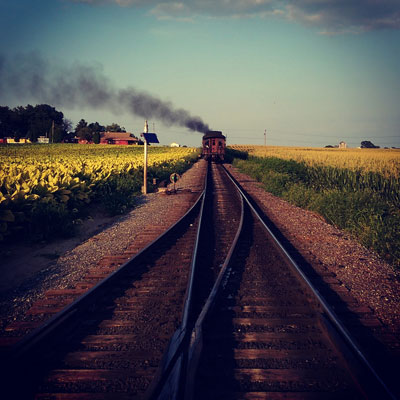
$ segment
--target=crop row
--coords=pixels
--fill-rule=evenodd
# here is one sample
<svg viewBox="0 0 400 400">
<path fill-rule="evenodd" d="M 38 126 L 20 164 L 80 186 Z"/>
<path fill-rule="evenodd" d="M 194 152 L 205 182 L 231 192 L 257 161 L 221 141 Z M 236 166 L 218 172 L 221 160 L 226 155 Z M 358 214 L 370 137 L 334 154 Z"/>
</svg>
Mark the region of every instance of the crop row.
<svg viewBox="0 0 400 400">
<path fill-rule="evenodd" d="M 344 149 L 332 148 L 314 148 L 300 147 L 241 145 L 235 145 L 231 148 L 244 152 L 257 157 L 275 157 L 287 160 L 292 160 L 302 162 L 311 167 L 320 166 L 329 166 L 349 170 L 364 172 L 376 172 L 386 177 L 400 177 L 400 149 L 370 149 L 348 148 Z"/>
<path fill-rule="evenodd" d="M 68 235 L 92 203 L 102 203 L 111 214 L 124 212 L 128 207 L 133 205 L 143 183 L 143 149 L 139 147 L 66 145 L 30 145 L 18 147 L 0 147 L 0 241 L 8 236 L 23 238 L 27 236 L 31 238 L 45 238 L 54 234 L 55 230 L 62 234 Z M 194 149 L 152 147 L 149 149 L 148 174 L 149 184 L 155 178 L 163 181 L 171 172 L 181 172 L 197 159 L 197 153 Z"/>
</svg>

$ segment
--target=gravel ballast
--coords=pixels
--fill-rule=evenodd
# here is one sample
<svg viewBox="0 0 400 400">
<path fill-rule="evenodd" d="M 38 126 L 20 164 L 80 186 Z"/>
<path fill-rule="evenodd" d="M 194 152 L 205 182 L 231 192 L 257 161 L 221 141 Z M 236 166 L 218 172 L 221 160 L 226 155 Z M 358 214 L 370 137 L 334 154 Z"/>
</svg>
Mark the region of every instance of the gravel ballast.
<svg viewBox="0 0 400 400">
<path fill-rule="evenodd" d="M 300 209 L 264 191 L 257 182 L 239 172 L 235 168 L 228 166 L 247 191 L 256 197 L 266 211 L 268 216 L 310 264 L 319 268 L 323 267 L 333 272 L 342 283 L 360 303 L 371 308 L 379 319 L 390 332 L 400 338 L 400 304 L 399 300 L 400 286 L 399 277 L 392 268 L 375 254 L 359 244 L 346 233 L 328 224 L 319 216 L 314 213 Z M 64 288 L 82 278 L 89 268 L 106 256 L 119 254 L 128 248 L 139 234 L 148 227 L 162 223 L 165 214 L 170 212 L 173 205 L 170 196 L 155 193 L 140 197 L 140 204 L 125 216 L 117 217 L 111 225 L 60 256 L 57 260 L 46 264 L 43 268 L 21 284 L 13 288 L 12 283 L 8 289 L 2 292 L 0 301 L 1 331 L 10 322 L 22 315 L 30 306 L 37 299 L 47 290 Z M 178 184 L 179 189 L 187 189 L 200 192 L 203 182 L 198 179 L 200 169 L 205 168 L 205 161 L 201 160 L 184 174 Z M 6 263 L 2 268 L 8 268 Z"/>
<path fill-rule="evenodd" d="M 343 286 L 362 304 L 371 308 L 379 319 L 389 331 L 400 337 L 400 277 L 389 264 L 384 261 L 377 255 L 360 244 L 347 233 L 325 222 L 321 216 L 313 212 L 301 209 L 263 190 L 260 183 L 239 172 L 236 168 L 229 165 L 229 170 L 241 184 L 259 203 L 270 219 L 305 259 L 317 271 L 326 270 L 334 273 Z"/>
</svg>

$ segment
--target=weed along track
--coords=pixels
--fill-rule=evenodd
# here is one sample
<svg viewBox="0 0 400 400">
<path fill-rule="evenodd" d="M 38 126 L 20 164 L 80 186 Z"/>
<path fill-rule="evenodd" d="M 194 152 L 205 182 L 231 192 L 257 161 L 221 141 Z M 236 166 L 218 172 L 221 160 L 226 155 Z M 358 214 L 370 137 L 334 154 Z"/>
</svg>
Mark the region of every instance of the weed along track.
<svg viewBox="0 0 400 400">
<path fill-rule="evenodd" d="M 15 343 L 4 352 L 3 393 L 7 388 L 16 398 L 97 400 L 102 399 L 180 399 L 338 398 L 390 398 L 390 393 L 360 355 L 327 307 L 268 228 L 242 189 L 220 164 L 209 163 L 203 191 L 195 196 L 197 200 L 184 217 L 143 249 L 132 249 L 133 256 L 127 261 L 115 257 L 105 261 L 74 288 L 49 292 L 47 298 L 32 308 L 31 315 L 41 315 L 51 308 L 53 316 L 45 321 L 35 317 L 10 326 L 11 338 L 4 338 L 3 342 Z M 161 232 L 155 231 L 151 235 L 158 236 Z M 116 269 L 114 263 L 123 264 Z"/>
</svg>

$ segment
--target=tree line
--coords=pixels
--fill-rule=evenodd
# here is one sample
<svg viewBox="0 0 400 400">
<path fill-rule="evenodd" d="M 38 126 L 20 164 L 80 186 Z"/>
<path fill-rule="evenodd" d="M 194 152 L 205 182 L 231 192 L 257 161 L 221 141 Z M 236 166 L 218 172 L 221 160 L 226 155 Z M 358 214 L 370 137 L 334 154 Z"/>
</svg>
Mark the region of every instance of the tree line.
<svg viewBox="0 0 400 400">
<path fill-rule="evenodd" d="M 12 138 L 17 141 L 22 138 L 27 138 L 32 142 L 36 142 L 40 136 L 48 137 L 50 142 L 57 143 L 65 141 L 70 141 L 75 137 L 96 143 L 99 143 L 101 132 L 126 132 L 125 128 L 116 123 L 104 126 L 97 122 L 88 123 L 83 119 L 80 120 L 74 129 L 71 121 L 65 118 L 63 113 L 55 108 L 47 104 L 42 104 L 34 106 L 30 105 L 25 106 L 19 106 L 12 109 L 6 106 L 0 106 L 0 138 Z"/>
<path fill-rule="evenodd" d="M 81 119 L 76 126 L 74 133 L 74 137 L 75 136 L 81 139 L 87 140 L 89 142 L 100 143 L 100 136 L 102 132 L 126 132 L 125 128 L 116 123 L 112 123 L 111 125 L 104 126 L 96 122 L 92 123 L 88 123 L 83 119 Z M 131 136 L 135 137 L 134 135 Z"/>
</svg>

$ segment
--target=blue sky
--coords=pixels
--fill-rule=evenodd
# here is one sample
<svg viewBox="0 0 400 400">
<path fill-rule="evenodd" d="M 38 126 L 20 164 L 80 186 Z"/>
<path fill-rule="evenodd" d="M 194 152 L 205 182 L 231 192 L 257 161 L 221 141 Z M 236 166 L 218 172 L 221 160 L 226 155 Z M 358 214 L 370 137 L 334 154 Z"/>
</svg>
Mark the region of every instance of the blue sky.
<svg viewBox="0 0 400 400">
<path fill-rule="evenodd" d="M 190 0 L 181 2 L 164 0 L 0 0 L 0 59 L 3 65 L 0 84 L 0 104 L 11 106 L 49 102 L 49 97 L 40 90 L 27 91 L 13 85 L 8 77 L 13 73 L 19 82 L 24 80 L 32 60 L 36 60 L 36 74 L 43 74 L 42 80 L 52 76 L 59 82 L 61 71 L 67 81 L 78 68 L 93 73 L 106 90 L 114 91 L 128 87 L 170 104 L 173 109 L 184 109 L 192 116 L 199 116 L 210 128 L 223 131 L 231 144 L 263 144 L 265 128 L 267 132 L 267 145 L 323 146 L 344 140 L 352 147 L 359 146 L 361 140 L 369 140 L 380 146 L 400 146 L 400 2 L 396 0 L 304 0 L 290 1 L 262 0 Z M 142 132 L 144 117 L 114 103 L 91 102 L 75 96 L 71 97 L 59 93 L 52 101 L 75 125 L 81 118 L 106 124 L 117 122 L 133 133 Z M 158 133 L 161 143 L 166 144 L 174 141 L 186 145 L 200 145 L 202 135 L 181 126 L 165 124 L 161 118 L 149 116 L 150 128 Z"/>
</svg>

